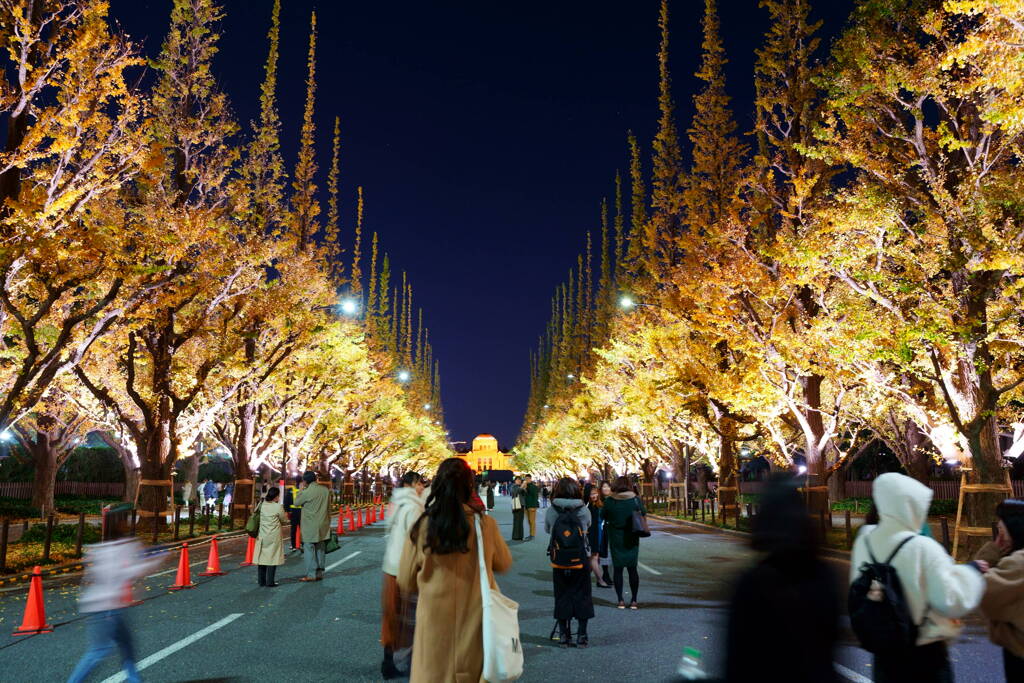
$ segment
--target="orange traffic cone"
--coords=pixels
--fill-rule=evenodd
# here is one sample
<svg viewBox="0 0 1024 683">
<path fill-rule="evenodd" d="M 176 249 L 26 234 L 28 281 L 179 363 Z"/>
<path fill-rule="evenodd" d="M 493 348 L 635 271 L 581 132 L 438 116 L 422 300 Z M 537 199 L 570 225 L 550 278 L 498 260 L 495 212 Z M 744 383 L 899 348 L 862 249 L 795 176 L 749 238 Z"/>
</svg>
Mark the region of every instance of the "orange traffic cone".
<svg viewBox="0 0 1024 683">
<path fill-rule="evenodd" d="M 302 540 L 301 527 L 299 524 L 296 528 L 296 546 L 301 549 L 302 546 Z"/>
<path fill-rule="evenodd" d="M 357 510 L 356 518 L 357 522 L 357 528 L 362 528 L 365 524 L 365 508 L 360 508 L 362 509 Z"/>
<path fill-rule="evenodd" d="M 194 588 L 195 584 L 191 582 L 188 548 L 187 541 L 182 546 L 175 583 L 168 589 L 174 591 L 185 589 Z"/>
<path fill-rule="evenodd" d="M 21 626 L 13 632 L 13 636 L 30 635 L 53 631 L 52 626 L 46 623 L 45 608 L 42 593 L 42 578 L 40 566 L 34 566 L 26 606 Z"/>
<path fill-rule="evenodd" d="M 376 521 L 376 507 L 369 507 L 369 516 L 368 523 L 373 525 Z"/>
<path fill-rule="evenodd" d="M 226 574 L 221 570 L 219 558 L 219 551 L 217 538 L 216 534 L 211 540 L 210 549 L 206 571 L 200 573 L 199 576 L 218 576 Z"/>
<path fill-rule="evenodd" d="M 348 532 L 354 532 L 356 528 L 351 507 L 349 506 L 346 513 L 348 524 Z"/>
<path fill-rule="evenodd" d="M 143 604 L 143 601 L 139 600 L 135 600 L 133 593 L 133 587 L 131 582 L 127 582 L 125 586 L 123 598 L 124 607 L 131 607 Z"/>
<path fill-rule="evenodd" d="M 338 518 L 336 532 L 338 536 L 344 535 L 344 516 L 343 511 L 340 507 L 338 513 Z"/>
<path fill-rule="evenodd" d="M 248 540 L 245 557 L 244 561 L 240 563 L 240 566 L 252 566 L 254 557 L 255 545 L 255 539 L 250 536 Z"/>
</svg>

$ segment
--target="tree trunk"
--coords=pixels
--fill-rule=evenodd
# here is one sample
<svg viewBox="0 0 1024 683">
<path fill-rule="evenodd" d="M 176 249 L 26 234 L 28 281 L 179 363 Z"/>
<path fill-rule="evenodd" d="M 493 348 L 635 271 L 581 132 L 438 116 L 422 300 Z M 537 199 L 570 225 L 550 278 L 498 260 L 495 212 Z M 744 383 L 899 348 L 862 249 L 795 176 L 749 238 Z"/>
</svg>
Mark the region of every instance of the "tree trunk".
<svg viewBox="0 0 1024 683">
<path fill-rule="evenodd" d="M 34 472 L 31 505 L 39 509 L 43 518 L 55 512 L 54 493 L 57 470 L 56 455 L 48 446 L 46 436 L 40 433 L 37 438 L 41 443 L 33 444 Z"/>
<path fill-rule="evenodd" d="M 723 511 L 723 518 L 727 515 L 735 515 L 739 505 L 739 497 L 736 455 L 736 438 L 738 427 L 736 421 L 728 417 L 724 417 L 719 420 L 720 441 L 719 460 L 719 504 Z"/>
<path fill-rule="evenodd" d="M 824 424 L 821 412 L 821 389 L 823 377 L 819 375 L 810 375 L 802 379 L 803 399 L 806 406 L 803 410 L 803 416 L 810 428 L 810 434 L 805 434 L 806 484 L 806 497 L 809 513 L 816 518 L 822 513 L 828 513 L 829 483 L 825 474 L 826 466 L 823 449 L 819 448 L 824 432 Z"/>
</svg>

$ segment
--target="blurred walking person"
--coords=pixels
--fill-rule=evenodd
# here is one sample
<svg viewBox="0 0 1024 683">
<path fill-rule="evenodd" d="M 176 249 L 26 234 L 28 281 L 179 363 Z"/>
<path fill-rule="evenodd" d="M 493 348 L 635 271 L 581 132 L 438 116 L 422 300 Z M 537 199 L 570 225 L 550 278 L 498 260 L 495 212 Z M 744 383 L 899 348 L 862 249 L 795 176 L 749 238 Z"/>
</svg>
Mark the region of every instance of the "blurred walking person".
<svg viewBox="0 0 1024 683">
<path fill-rule="evenodd" d="M 981 603 L 981 611 L 988 621 L 989 636 L 992 642 L 1003 649 L 1005 675 L 1007 682 L 1024 681 L 1024 500 L 1008 499 L 999 504 L 996 511 L 998 522 L 998 532 L 996 540 L 982 547 L 975 558 L 990 565 L 984 576 L 986 590 Z"/>
<path fill-rule="evenodd" d="M 619 476 L 611 487 L 612 494 L 603 501 L 602 518 L 606 523 L 605 528 L 608 534 L 610 552 L 613 565 L 613 581 L 618 599 L 618 609 L 625 609 L 623 577 L 623 571 L 628 572 L 631 598 L 630 609 L 634 610 L 638 609 L 637 597 L 639 586 L 638 562 L 639 536 L 633 531 L 633 512 L 639 511 L 646 516 L 646 510 L 634 491 L 629 476 Z"/>
<path fill-rule="evenodd" d="M 275 580 L 277 567 L 284 564 L 284 557 L 282 533 L 282 525 L 288 523 L 288 517 L 278 499 L 280 495 L 280 489 L 276 487 L 270 487 L 264 500 L 259 506 L 260 520 L 258 536 L 254 548 L 254 560 L 257 565 L 258 586 L 273 587 L 279 586 Z"/>
<path fill-rule="evenodd" d="M 587 506 L 590 513 L 591 521 L 588 533 L 588 541 L 590 553 L 589 566 L 597 580 L 597 586 L 603 588 L 610 587 L 610 582 L 606 581 L 604 577 L 607 573 L 606 566 L 603 575 L 600 560 L 603 546 L 603 554 L 607 557 L 607 535 L 604 528 L 604 522 L 601 518 L 601 512 L 603 504 L 600 488 L 591 486 L 589 490 L 589 498 Z"/>
<path fill-rule="evenodd" d="M 872 565 L 887 565 L 894 570 L 902 589 L 902 608 L 909 613 L 912 641 L 905 644 L 889 641 L 874 648 L 874 680 L 880 683 L 913 681 L 920 683 L 953 681 L 953 676 L 948 655 L 947 643 L 954 641 L 962 630 L 961 618 L 979 605 L 986 587 L 982 574 L 989 565 L 980 561 L 958 566 L 938 541 L 920 534 L 933 494 L 930 488 L 907 476 L 895 473 L 885 473 L 875 479 L 871 495 L 879 515 L 879 524 L 862 526 L 852 549 L 850 582 L 853 586 Z M 857 633 L 858 598 L 851 591 L 850 610 L 852 623 Z M 872 636 L 858 632 L 862 645 Z M 870 594 L 864 604 L 878 601 Z"/>
<path fill-rule="evenodd" d="M 314 472 L 306 471 L 303 476 L 304 487 L 295 498 L 295 505 L 301 507 L 301 515 L 302 543 L 305 561 L 306 575 L 298 580 L 305 582 L 321 581 L 325 570 L 326 550 L 326 540 L 330 538 L 330 489 L 318 483 Z"/>
<path fill-rule="evenodd" d="M 512 540 L 524 540 L 525 492 L 522 487 L 522 478 L 516 476 L 509 490 L 512 501 L 511 506 L 513 521 Z"/>
<path fill-rule="evenodd" d="M 551 535 L 548 548 L 551 561 L 555 604 L 554 617 L 560 625 L 560 647 L 574 647 L 571 637 L 571 620 L 575 618 L 578 622 L 576 646 L 586 648 L 589 643 L 587 629 L 588 621 L 594 617 L 594 611 L 591 593 L 589 551 L 587 542 L 591 519 L 590 509 L 584 505 L 580 486 L 575 480 L 565 477 L 556 483 L 552 492 L 553 501 L 551 506 L 547 508 L 544 521 L 545 531 Z"/>
<path fill-rule="evenodd" d="M 397 580 L 402 553 L 411 528 L 423 513 L 424 506 L 423 493 L 425 487 L 421 475 L 415 472 L 406 472 L 400 479 L 399 486 L 392 494 L 392 511 L 388 519 L 388 530 L 382 566 L 383 576 L 382 599 L 381 641 L 384 651 L 381 672 L 384 679 L 392 679 L 403 675 L 394 662 L 394 652 L 411 645 L 411 633 L 406 632 L 415 608 L 415 596 L 400 591 Z"/>
<path fill-rule="evenodd" d="M 743 683 L 758 680 L 784 680 L 790 683 L 826 683 L 839 680 L 833 665 L 833 654 L 839 634 L 841 599 L 838 577 L 829 564 L 819 556 L 818 536 L 796 482 L 788 478 L 771 481 L 760 499 L 760 513 L 755 517 L 751 544 L 753 549 L 764 554 L 758 562 L 738 578 L 729 608 L 726 645 L 726 682 Z M 800 653 L 794 653 L 765 637 L 767 633 L 800 634 Z"/>
<path fill-rule="evenodd" d="M 474 474 L 462 458 L 452 457 L 442 462 L 432 482 L 424 513 L 413 526 L 402 554 L 398 578 L 399 589 L 404 593 L 418 593 L 411 676 L 412 683 L 479 681 L 483 668 L 482 603 L 477 544 L 482 542 L 490 587 L 497 587 L 493 574 L 505 572 L 512 565 L 512 557 L 494 518 L 483 514 L 483 507 L 473 502 Z M 483 539 L 477 537 L 475 526 L 478 514 Z"/>
<path fill-rule="evenodd" d="M 78 683 L 85 680 L 94 669 L 116 649 L 120 652 L 125 679 L 132 683 L 140 681 L 137 669 L 133 637 L 124 616 L 125 599 L 130 593 L 132 582 L 143 576 L 160 563 L 159 559 L 145 556 L 141 544 L 133 538 L 120 539 L 114 524 L 111 540 L 91 546 L 87 550 L 85 558 L 86 569 L 79 604 L 81 613 L 88 614 L 86 630 L 90 644 L 68 679 L 68 683 Z"/>
</svg>

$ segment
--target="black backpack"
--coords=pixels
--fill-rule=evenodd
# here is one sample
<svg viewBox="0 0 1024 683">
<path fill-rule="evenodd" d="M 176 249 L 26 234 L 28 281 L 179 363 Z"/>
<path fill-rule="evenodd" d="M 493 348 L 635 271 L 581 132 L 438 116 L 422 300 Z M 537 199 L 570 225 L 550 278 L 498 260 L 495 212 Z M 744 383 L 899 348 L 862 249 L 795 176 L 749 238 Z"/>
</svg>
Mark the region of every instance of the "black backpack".
<svg viewBox="0 0 1024 683">
<path fill-rule="evenodd" d="M 552 528 L 548 551 L 552 567 L 562 569 L 581 569 L 587 556 L 586 538 L 576 513 L 576 509 L 553 506 L 558 514 Z"/>
<path fill-rule="evenodd" d="M 905 599 L 900 579 L 895 569 L 891 564 L 897 553 L 914 537 L 910 536 L 898 544 L 884 563 L 877 562 L 866 537 L 865 542 L 871 562 L 861 564 L 859 575 L 849 589 L 848 606 L 852 629 L 864 649 L 873 653 L 891 653 L 909 649 L 916 644 L 918 630 Z"/>
</svg>

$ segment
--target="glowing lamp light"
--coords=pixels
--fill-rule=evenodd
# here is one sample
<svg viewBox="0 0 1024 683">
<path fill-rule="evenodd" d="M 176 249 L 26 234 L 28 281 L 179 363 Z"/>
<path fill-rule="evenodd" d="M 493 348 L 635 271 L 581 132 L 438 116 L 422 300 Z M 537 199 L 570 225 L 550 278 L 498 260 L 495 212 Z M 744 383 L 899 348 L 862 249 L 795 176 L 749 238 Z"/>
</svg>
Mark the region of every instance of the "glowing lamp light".
<svg viewBox="0 0 1024 683">
<path fill-rule="evenodd" d="M 567 379 L 571 380 L 575 379 L 575 375 L 570 373 L 571 374 L 567 374 Z"/>
<path fill-rule="evenodd" d="M 401 382 L 407 382 L 411 380 L 411 373 L 406 370 L 400 370 L 397 375 L 397 379 Z"/>
<path fill-rule="evenodd" d="M 13 433 L 9 430 L 5 430 L 0 433 L 0 440 L 5 441 L 13 441 L 14 437 Z"/>
<path fill-rule="evenodd" d="M 431 405 L 430 403 L 427 403 L 422 407 L 426 410 L 430 410 L 432 406 Z"/>
<path fill-rule="evenodd" d="M 624 310 L 629 310 L 635 307 L 636 303 L 631 297 L 627 295 L 623 295 L 619 301 L 619 306 Z"/>
<path fill-rule="evenodd" d="M 359 304 L 356 300 L 348 298 L 342 301 L 339 305 L 339 307 L 342 313 L 347 316 L 352 316 L 357 314 L 359 310 Z"/>
<path fill-rule="evenodd" d="M 807 467 L 804 465 L 800 465 L 798 468 L 798 473 L 801 474 L 805 474 L 807 471 Z"/>
</svg>

